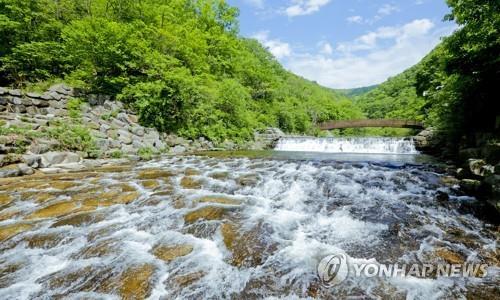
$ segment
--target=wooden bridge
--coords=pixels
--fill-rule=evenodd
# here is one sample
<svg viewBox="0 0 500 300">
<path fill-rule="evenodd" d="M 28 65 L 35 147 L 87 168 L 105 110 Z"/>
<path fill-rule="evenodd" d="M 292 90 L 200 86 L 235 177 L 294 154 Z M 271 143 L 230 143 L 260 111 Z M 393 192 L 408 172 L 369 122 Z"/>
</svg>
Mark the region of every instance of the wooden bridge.
<svg viewBox="0 0 500 300">
<path fill-rule="evenodd" d="M 402 128 L 420 129 L 424 129 L 424 124 L 420 122 L 410 120 L 388 119 L 365 119 L 361 120 L 346 120 L 330 121 L 319 124 L 320 129 L 323 130 L 341 129 L 350 128 L 381 127 Z"/>
</svg>

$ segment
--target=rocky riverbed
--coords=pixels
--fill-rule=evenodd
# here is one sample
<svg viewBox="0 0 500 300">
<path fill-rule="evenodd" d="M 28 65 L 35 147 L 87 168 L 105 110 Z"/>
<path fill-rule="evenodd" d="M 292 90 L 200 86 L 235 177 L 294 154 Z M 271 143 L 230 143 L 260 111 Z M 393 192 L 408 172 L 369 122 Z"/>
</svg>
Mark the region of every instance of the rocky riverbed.
<svg viewBox="0 0 500 300">
<path fill-rule="evenodd" d="M 0 298 L 8 299 L 57 298 L 94 299 L 250 298 L 275 297 L 334 299 L 345 297 L 407 299 L 494 299 L 498 294 L 499 279 L 498 228 L 462 211 L 476 201 L 448 187 L 446 177 L 428 164 L 371 162 L 367 159 L 353 162 L 325 158 L 321 160 L 273 156 L 249 158 L 216 152 L 215 156 L 174 156 L 151 161 L 92 168 L 82 172 L 25 176 L 22 181 L 14 178 L 0 179 Z M 316 275 L 316 266 L 324 255 L 341 251 L 354 261 L 375 261 L 379 263 L 479 263 L 488 265 L 485 278 L 410 277 L 402 279 L 353 277 L 335 288 L 322 287 Z"/>
</svg>

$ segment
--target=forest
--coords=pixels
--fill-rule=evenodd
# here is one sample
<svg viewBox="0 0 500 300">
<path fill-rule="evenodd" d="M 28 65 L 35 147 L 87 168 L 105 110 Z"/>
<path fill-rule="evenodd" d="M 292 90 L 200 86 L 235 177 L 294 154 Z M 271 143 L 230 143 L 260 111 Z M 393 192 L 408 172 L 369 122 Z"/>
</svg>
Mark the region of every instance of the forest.
<svg viewBox="0 0 500 300">
<path fill-rule="evenodd" d="M 317 132 L 314 125 L 324 120 L 358 118 L 364 115 L 346 96 L 301 78 L 285 70 L 270 53 L 255 40 L 243 38 L 238 35 L 238 10 L 222 0 L 146 0 L 142 1 L 122 0 L 38 0 L 34 1 L 14 0 L 0 0 L 0 86 L 7 85 L 29 90 L 47 86 L 51 83 L 63 81 L 86 92 L 112 95 L 114 99 L 124 102 L 139 113 L 142 124 L 191 138 L 204 137 L 217 142 L 229 139 L 237 142 L 251 139 L 255 130 L 271 126 L 280 128 L 287 132 L 313 134 Z"/>
<path fill-rule="evenodd" d="M 500 108 L 497 87 L 500 82 L 500 13 L 500 2 L 493 0 L 447 0 L 452 12 L 444 20 L 454 21 L 459 25 L 458 29 L 450 36 L 443 39 L 442 43 L 438 46 L 419 63 L 401 74 L 391 78 L 371 91 L 354 97 L 354 101 L 369 118 L 398 118 L 418 120 L 441 131 L 442 144 L 448 149 L 457 151 L 459 144 L 463 147 L 475 147 L 486 142 L 498 140 L 500 125 Z"/>
<path fill-rule="evenodd" d="M 317 134 L 316 124 L 326 120 L 367 118 L 402 118 L 422 121 L 445 132 L 446 142 L 451 145 L 463 139 L 473 140 L 476 132 L 494 132 L 498 127 L 498 94 L 495 87 L 499 82 L 500 58 L 500 3 L 495 0 L 447 0 L 452 12 L 444 18 L 460 25 L 455 33 L 446 39 L 419 64 L 378 86 L 346 91 L 333 91 L 286 71 L 270 53 L 256 40 L 240 37 L 238 27 L 238 10 L 223 0 L 32 0 L 0 0 L 0 86 L 10 86 L 28 90 L 41 89 L 55 82 L 65 82 L 88 93 L 106 94 L 138 111 L 142 124 L 191 138 L 204 137 L 216 142 L 227 140 L 240 141 L 251 139 L 255 130 L 273 126 L 290 133 Z"/>
</svg>

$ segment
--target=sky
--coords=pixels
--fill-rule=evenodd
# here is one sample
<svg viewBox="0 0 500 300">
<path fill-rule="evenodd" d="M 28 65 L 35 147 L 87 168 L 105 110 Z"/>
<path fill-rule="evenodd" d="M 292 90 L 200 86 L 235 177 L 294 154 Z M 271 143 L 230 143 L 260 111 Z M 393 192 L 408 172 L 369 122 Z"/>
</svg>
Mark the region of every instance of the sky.
<svg viewBox="0 0 500 300">
<path fill-rule="evenodd" d="M 442 37 L 450 34 L 457 28 L 454 23 L 441 21 L 449 10 L 444 0 L 402 0 L 396 1 L 380 0 L 227 0 L 230 4 L 240 9 L 240 35 L 257 39 L 289 70 L 308 79 L 331 88 L 354 88 L 378 84 L 416 64 L 438 44 Z"/>
</svg>

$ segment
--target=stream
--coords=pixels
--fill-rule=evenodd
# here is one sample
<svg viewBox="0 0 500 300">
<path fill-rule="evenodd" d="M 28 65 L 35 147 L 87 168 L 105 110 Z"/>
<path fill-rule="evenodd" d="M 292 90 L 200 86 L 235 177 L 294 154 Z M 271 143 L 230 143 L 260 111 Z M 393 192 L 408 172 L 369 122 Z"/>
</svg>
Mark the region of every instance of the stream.
<svg viewBox="0 0 500 300">
<path fill-rule="evenodd" d="M 369 138 L 365 139 L 315 139 L 298 138 L 281 140 L 273 152 L 218 152 L 196 155 L 168 156 L 148 162 L 99 168 L 83 172 L 31 176 L 0 181 L 0 299 L 319 299 L 499 299 L 500 293 L 498 238 L 499 228 L 472 214 L 476 200 L 460 193 L 435 160 L 418 153 L 410 139 Z M 317 273 L 318 262 L 331 253 L 343 253 L 353 262 L 416 264 L 487 264 L 487 275 L 474 277 L 448 277 L 431 274 L 425 278 L 413 276 L 391 278 L 360 276 L 349 276 L 343 283 L 330 287 L 322 285 Z"/>
</svg>

